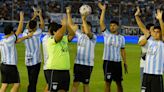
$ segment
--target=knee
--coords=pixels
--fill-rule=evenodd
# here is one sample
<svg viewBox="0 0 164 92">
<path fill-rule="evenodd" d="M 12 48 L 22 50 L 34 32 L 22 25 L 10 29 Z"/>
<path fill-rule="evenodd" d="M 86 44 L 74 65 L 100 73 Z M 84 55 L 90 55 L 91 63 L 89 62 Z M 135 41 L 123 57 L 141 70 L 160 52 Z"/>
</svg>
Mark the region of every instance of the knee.
<svg viewBox="0 0 164 92">
<path fill-rule="evenodd" d="M 73 87 L 78 87 L 79 86 L 79 82 L 74 82 L 73 85 Z"/>
<path fill-rule="evenodd" d="M 2 83 L 1 87 L 0 92 L 2 92 L 7 89 L 8 85 L 9 84 L 4 84 Z"/>
<path fill-rule="evenodd" d="M 111 83 L 109 82 L 105 82 L 105 85 L 109 87 Z"/>
<path fill-rule="evenodd" d="M 116 82 L 117 86 L 122 87 L 122 83 L 120 82 Z"/>
<path fill-rule="evenodd" d="M 20 83 L 14 83 L 13 87 L 18 88 L 20 87 Z"/>
<path fill-rule="evenodd" d="M 85 88 L 89 88 L 89 84 L 83 84 L 84 89 Z"/>
</svg>

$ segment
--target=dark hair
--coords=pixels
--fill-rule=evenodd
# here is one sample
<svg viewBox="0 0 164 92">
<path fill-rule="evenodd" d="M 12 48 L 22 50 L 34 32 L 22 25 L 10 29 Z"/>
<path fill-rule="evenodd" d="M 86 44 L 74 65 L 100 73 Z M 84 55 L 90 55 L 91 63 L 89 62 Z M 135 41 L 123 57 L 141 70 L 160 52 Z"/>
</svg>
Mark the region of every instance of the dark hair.
<svg viewBox="0 0 164 92">
<path fill-rule="evenodd" d="M 10 34 L 13 30 L 13 26 L 11 25 L 7 25 L 6 27 L 5 25 L 4 32 L 5 36 L 6 35 Z"/>
<path fill-rule="evenodd" d="M 162 19 L 164 22 L 164 13 L 162 13 Z"/>
<path fill-rule="evenodd" d="M 91 22 L 87 21 L 87 23 L 91 28 L 92 26 Z"/>
<path fill-rule="evenodd" d="M 151 27 L 155 25 L 153 23 L 149 23 L 146 25 L 146 29 L 150 30 Z"/>
<path fill-rule="evenodd" d="M 57 22 L 53 22 L 48 25 L 48 30 L 50 30 L 51 35 L 55 35 L 52 33 L 55 32 L 62 27 L 62 25 L 55 23 Z"/>
<path fill-rule="evenodd" d="M 114 20 L 113 20 L 109 22 L 111 23 L 109 24 L 114 24 L 119 25 L 119 22 Z"/>
<path fill-rule="evenodd" d="M 35 20 L 31 20 L 29 23 L 29 27 L 30 29 L 34 29 L 37 25 L 37 22 Z"/>
<path fill-rule="evenodd" d="M 161 30 L 161 27 L 158 25 L 154 27 L 154 29 L 158 29 Z"/>
</svg>

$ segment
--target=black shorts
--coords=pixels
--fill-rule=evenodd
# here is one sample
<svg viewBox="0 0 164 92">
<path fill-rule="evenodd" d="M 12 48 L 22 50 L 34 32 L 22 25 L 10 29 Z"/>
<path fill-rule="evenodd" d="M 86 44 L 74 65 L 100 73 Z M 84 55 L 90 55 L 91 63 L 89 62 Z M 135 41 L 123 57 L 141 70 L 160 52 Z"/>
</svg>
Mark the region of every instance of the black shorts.
<svg viewBox="0 0 164 92">
<path fill-rule="evenodd" d="M 57 92 L 59 90 L 63 90 L 68 91 L 69 89 L 70 79 L 70 75 L 69 70 L 48 70 L 48 73 L 51 73 L 47 75 L 50 77 L 48 77 L 48 81 L 51 83 L 48 83 L 48 88 L 49 86 L 48 90 L 51 92 Z"/>
<path fill-rule="evenodd" d="M 12 84 L 13 83 L 20 83 L 20 78 L 18 70 L 16 65 L 9 65 L 1 64 L 0 71 L 1 69 L 1 77 L 2 81 L 1 79 L 2 83 Z"/>
<path fill-rule="evenodd" d="M 163 87 L 163 79 L 162 75 L 158 75 L 148 74 L 144 74 L 143 77 L 142 86 L 141 91 L 144 92 L 164 92 Z"/>
<path fill-rule="evenodd" d="M 112 80 L 117 81 L 119 82 L 123 80 L 122 75 L 122 66 L 121 61 L 119 62 L 110 61 L 104 60 L 103 66 L 104 76 L 104 80 L 108 82 L 111 82 Z"/>
<path fill-rule="evenodd" d="M 44 70 L 44 74 L 45 78 L 47 84 L 51 82 L 49 80 L 51 79 L 49 79 L 51 75 L 50 76 L 51 72 L 52 71 L 46 70 Z"/>
<path fill-rule="evenodd" d="M 89 66 L 77 64 L 75 64 L 74 67 L 74 82 L 82 82 L 84 84 L 89 84 L 90 78 L 92 72 L 93 66 Z"/>
</svg>

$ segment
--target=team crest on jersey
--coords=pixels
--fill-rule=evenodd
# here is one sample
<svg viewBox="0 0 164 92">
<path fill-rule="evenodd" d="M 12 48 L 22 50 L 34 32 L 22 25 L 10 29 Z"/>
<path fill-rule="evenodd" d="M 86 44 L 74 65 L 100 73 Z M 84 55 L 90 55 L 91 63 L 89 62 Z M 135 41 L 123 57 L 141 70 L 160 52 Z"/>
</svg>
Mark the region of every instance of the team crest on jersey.
<svg viewBox="0 0 164 92">
<path fill-rule="evenodd" d="M 57 90 L 57 85 L 58 83 L 57 82 L 53 82 L 52 84 L 52 88 L 53 90 Z"/>
</svg>

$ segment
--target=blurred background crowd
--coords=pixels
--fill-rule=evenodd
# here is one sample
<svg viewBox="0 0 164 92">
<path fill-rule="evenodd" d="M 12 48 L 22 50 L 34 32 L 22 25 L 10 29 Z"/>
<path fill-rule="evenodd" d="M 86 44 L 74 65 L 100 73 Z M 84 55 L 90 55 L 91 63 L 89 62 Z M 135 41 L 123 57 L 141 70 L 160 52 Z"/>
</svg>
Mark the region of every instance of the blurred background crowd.
<svg viewBox="0 0 164 92">
<path fill-rule="evenodd" d="M 23 10 L 25 14 L 25 21 L 27 21 L 32 17 L 32 13 L 33 13 L 32 7 L 39 7 L 42 9 L 43 13 L 43 17 L 46 23 L 47 23 L 48 19 L 50 18 L 49 13 L 65 13 L 65 7 L 67 6 L 71 6 L 72 8 L 72 16 L 80 19 L 79 9 L 81 5 L 86 4 L 90 5 L 92 8 L 92 20 L 93 24 L 95 27 L 95 32 L 98 32 L 98 27 L 95 26 L 97 26 L 99 25 L 99 18 L 101 11 L 99 10 L 97 5 L 98 1 L 98 0 L 5 0 L 0 0 L 0 30 L 2 29 L 5 23 L 4 23 L 6 20 L 11 21 L 18 21 L 19 19 L 19 12 Z M 140 6 L 142 13 L 141 18 L 142 16 L 142 20 L 145 24 L 148 23 L 156 23 L 155 16 L 154 17 L 157 8 L 159 8 L 164 9 L 164 1 L 162 0 L 99 0 L 100 1 L 104 2 L 107 6 L 106 17 L 106 24 L 108 24 L 110 20 L 110 19 L 114 19 L 118 21 L 119 21 L 120 25 L 125 26 L 125 28 L 123 27 L 125 34 L 134 35 L 138 35 L 140 34 L 139 30 L 137 33 L 135 26 L 137 26 L 135 21 L 134 14 L 136 10 L 136 6 Z M 131 28 L 128 30 L 129 27 L 133 27 L 134 29 L 134 33 Z M 80 20 L 77 20 L 76 23 L 80 23 Z"/>
</svg>

